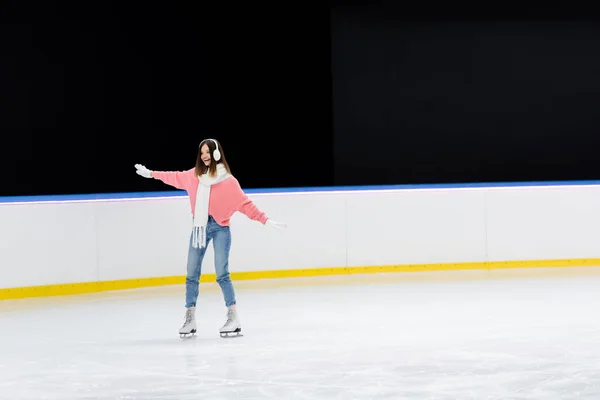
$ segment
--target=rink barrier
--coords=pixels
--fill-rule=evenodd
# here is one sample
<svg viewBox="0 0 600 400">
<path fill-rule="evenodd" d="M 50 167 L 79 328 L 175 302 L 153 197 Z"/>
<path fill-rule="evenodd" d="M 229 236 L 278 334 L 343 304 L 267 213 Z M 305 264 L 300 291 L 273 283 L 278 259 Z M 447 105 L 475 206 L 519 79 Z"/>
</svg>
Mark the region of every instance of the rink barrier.
<svg viewBox="0 0 600 400">
<path fill-rule="evenodd" d="M 231 219 L 235 243 L 231 261 L 233 281 L 380 273 L 600 266 L 600 246 L 595 245 L 596 227 L 600 225 L 600 213 L 595 212 L 600 201 L 600 182 L 596 181 L 488 183 L 245 190 L 257 205 L 275 219 L 289 222 L 288 230 L 269 229 L 238 214 Z M 189 202 L 183 191 L 165 192 L 44 196 L 0 197 L 0 296 L 0 300 L 88 293 L 182 284 L 189 228 Z M 203 266 L 202 283 L 215 282 L 215 274 L 210 272 L 212 257 L 209 249 Z M 352 217 L 368 206 L 370 214 Z M 43 240 L 34 243 L 35 235 Z"/>
<path fill-rule="evenodd" d="M 484 262 L 392 265 L 382 266 L 344 267 L 286 270 L 279 270 L 244 272 L 234 272 L 230 273 L 232 281 L 291 278 L 304 278 L 324 276 L 332 276 L 366 274 L 428 272 L 478 270 L 494 270 L 528 268 L 600 267 L 600 258 L 594 259 L 535 260 Z M 184 285 L 186 276 L 163 277 L 91 282 L 24 287 L 0 289 L 0 300 L 14 300 L 18 299 L 98 293 L 107 291 L 126 290 L 173 285 Z M 216 283 L 216 276 L 213 272 L 201 276 L 200 283 Z"/>
</svg>

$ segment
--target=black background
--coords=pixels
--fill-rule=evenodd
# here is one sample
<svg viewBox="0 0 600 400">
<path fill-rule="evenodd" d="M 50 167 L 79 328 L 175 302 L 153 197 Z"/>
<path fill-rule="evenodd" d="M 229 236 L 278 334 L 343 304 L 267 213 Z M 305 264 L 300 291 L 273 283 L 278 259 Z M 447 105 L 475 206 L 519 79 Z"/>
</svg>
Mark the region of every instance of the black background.
<svg viewBox="0 0 600 400">
<path fill-rule="evenodd" d="M 331 185 L 333 178 L 329 50 L 329 17 L 327 5 L 314 9 L 287 6 L 283 9 L 227 4 L 226 8 L 208 7 L 197 1 L 158 2 L 56 2 L 39 0 L 4 3 L 1 10 L 3 47 L 0 57 L 0 129 L 2 133 L 0 196 L 126 192 L 173 189 L 158 181 L 145 179 L 135 174 L 134 164 L 141 163 L 154 170 L 184 170 L 194 167 L 199 141 L 211 137 L 220 140 L 233 172 L 244 188 Z"/>
<path fill-rule="evenodd" d="M 514 10 L 500 15 L 488 12 L 477 15 L 436 7 L 409 10 L 381 2 L 355 2 L 256 8 L 241 4 L 218 9 L 198 2 L 54 2 L 38 0 L 3 3 L 1 13 L 2 51 L 0 55 L 0 129 L 2 133 L 0 196 L 126 192 L 171 189 L 157 181 L 143 179 L 134 173 L 135 162 L 156 170 L 184 170 L 194 166 L 199 141 L 208 137 L 220 139 L 231 167 L 244 188 L 490 181 L 597 179 L 600 175 L 597 162 L 600 80 L 600 25 L 587 10 Z"/>
<path fill-rule="evenodd" d="M 600 175 L 598 152 L 600 139 L 600 23 L 584 10 L 558 9 L 482 10 L 477 16 L 433 7 L 416 18 L 392 1 L 384 6 L 339 6 L 332 11 L 332 60 L 334 103 L 335 182 L 339 185 L 417 183 L 435 183 L 598 179 Z"/>
</svg>

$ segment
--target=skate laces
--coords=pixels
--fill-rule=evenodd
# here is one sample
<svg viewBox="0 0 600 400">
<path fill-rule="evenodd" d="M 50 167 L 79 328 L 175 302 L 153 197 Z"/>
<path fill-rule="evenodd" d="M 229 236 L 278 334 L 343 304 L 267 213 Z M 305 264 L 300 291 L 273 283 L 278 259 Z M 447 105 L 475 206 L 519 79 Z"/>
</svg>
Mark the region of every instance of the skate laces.
<svg viewBox="0 0 600 400">
<path fill-rule="evenodd" d="M 228 310 L 227 317 L 226 325 L 232 323 L 234 319 L 235 313 L 236 312 L 232 310 Z"/>
<path fill-rule="evenodd" d="M 185 323 L 190 323 L 192 320 L 193 314 L 191 310 L 187 310 L 186 312 Z"/>
</svg>

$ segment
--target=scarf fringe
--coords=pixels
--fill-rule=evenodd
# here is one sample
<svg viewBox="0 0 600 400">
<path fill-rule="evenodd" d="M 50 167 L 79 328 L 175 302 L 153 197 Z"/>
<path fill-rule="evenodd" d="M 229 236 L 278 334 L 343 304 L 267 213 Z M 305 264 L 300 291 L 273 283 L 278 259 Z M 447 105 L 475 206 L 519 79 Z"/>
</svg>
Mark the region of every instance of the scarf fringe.
<svg viewBox="0 0 600 400">
<path fill-rule="evenodd" d="M 193 227 L 192 236 L 192 247 L 195 248 L 200 248 L 198 247 L 204 248 L 206 245 L 206 229 L 205 225 L 200 227 Z"/>
</svg>

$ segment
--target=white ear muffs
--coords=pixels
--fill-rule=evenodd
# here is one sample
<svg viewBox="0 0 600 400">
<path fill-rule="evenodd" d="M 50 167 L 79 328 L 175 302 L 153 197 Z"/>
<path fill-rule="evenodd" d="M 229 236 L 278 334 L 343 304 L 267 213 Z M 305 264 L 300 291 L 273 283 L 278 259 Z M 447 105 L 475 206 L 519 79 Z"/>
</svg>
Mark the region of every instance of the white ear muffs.
<svg viewBox="0 0 600 400">
<path fill-rule="evenodd" d="M 215 149 L 213 152 L 212 157 L 215 161 L 219 161 L 221 158 L 221 154 L 219 150 L 217 141 L 213 139 L 209 139 L 212 140 L 215 144 Z"/>
</svg>

